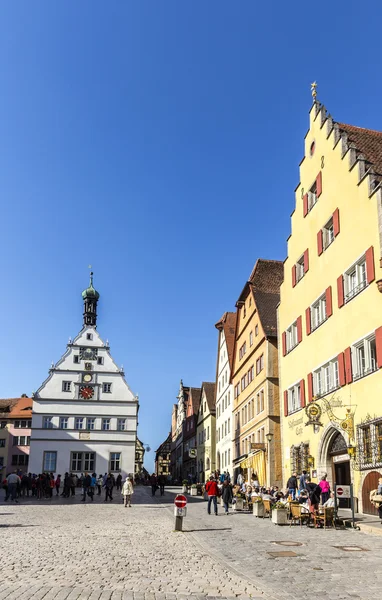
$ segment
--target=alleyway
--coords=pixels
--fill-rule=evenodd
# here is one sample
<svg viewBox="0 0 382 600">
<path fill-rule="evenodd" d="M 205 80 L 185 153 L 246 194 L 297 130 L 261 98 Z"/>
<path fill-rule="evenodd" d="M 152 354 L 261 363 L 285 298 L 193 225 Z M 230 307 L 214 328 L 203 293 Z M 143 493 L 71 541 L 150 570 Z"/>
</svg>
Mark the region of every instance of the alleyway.
<svg viewBox="0 0 382 600">
<path fill-rule="evenodd" d="M 124 508 L 121 503 L 105 504 L 96 497 L 95 503 L 82 504 L 78 495 L 74 501 L 61 499 L 29 501 L 16 505 L 1 502 L 0 514 L 2 533 L 0 544 L 1 560 L 0 600 L 171 600 L 212 597 L 217 598 L 234 598 L 263 597 L 269 600 L 299 599 L 311 598 L 347 600 L 362 599 L 374 600 L 380 597 L 382 538 L 352 531 L 326 531 L 295 527 L 278 527 L 247 514 L 207 516 L 205 501 L 191 497 L 183 534 L 173 532 L 172 504 L 175 490 L 167 490 L 164 498 L 151 499 L 149 489 L 137 487 L 132 508 Z M 297 556 L 275 558 L 269 552 L 293 551 Z M 299 546 L 285 546 L 279 542 L 299 542 Z M 343 550 L 337 546 L 358 547 L 362 550 Z"/>
</svg>

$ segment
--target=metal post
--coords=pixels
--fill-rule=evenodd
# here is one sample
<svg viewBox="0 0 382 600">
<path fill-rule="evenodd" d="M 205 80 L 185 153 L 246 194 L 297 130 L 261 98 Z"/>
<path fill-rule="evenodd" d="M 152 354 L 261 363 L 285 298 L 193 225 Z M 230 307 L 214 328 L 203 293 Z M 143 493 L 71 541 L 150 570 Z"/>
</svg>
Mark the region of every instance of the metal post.
<svg viewBox="0 0 382 600">
<path fill-rule="evenodd" d="M 338 484 L 334 483 L 334 508 L 335 522 L 337 522 L 338 516 L 337 498 L 337 485 Z"/>
<path fill-rule="evenodd" d="M 354 506 L 353 489 L 353 485 L 351 482 L 350 487 L 351 504 L 352 518 L 352 524 L 353 530 L 355 527 L 355 521 Z"/>
<path fill-rule="evenodd" d="M 175 531 L 182 531 L 183 517 L 176 516 L 175 519 Z"/>
</svg>

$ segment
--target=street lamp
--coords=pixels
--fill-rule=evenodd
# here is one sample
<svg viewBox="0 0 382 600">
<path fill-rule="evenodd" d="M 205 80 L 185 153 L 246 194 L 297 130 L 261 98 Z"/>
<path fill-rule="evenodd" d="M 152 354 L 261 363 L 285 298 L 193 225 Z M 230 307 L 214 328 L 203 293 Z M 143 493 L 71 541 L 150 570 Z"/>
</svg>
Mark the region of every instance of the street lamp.
<svg viewBox="0 0 382 600">
<path fill-rule="evenodd" d="M 270 432 L 269 431 L 266 435 L 267 441 L 270 443 L 272 440 L 274 434 Z"/>
</svg>

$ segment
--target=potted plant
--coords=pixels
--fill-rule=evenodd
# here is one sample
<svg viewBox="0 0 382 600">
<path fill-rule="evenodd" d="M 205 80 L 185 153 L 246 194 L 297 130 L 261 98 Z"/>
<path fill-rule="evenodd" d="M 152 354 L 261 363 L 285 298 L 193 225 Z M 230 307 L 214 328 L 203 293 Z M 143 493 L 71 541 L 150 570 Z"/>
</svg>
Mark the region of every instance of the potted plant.
<svg viewBox="0 0 382 600">
<path fill-rule="evenodd" d="M 191 496 L 197 496 L 198 492 L 197 486 L 196 484 L 192 484 L 191 487 Z"/>
<path fill-rule="evenodd" d="M 274 524 L 281 525 L 286 525 L 287 523 L 287 519 L 288 513 L 287 506 L 282 503 L 283 502 L 276 502 L 272 507 L 272 521 Z"/>
<path fill-rule="evenodd" d="M 186 479 L 185 478 L 182 482 L 182 491 L 183 493 L 187 493 L 188 491 L 188 480 Z"/>
<path fill-rule="evenodd" d="M 244 506 L 244 495 L 239 492 L 237 492 L 234 498 L 235 498 L 235 502 L 233 506 L 234 510 L 243 510 Z"/>
<path fill-rule="evenodd" d="M 253 510 L 253 514 L 254 516 L 264 518 L 264 505 L 262 501 L 261 497 L 254 497 L 252 498 Z"/>
</svg>

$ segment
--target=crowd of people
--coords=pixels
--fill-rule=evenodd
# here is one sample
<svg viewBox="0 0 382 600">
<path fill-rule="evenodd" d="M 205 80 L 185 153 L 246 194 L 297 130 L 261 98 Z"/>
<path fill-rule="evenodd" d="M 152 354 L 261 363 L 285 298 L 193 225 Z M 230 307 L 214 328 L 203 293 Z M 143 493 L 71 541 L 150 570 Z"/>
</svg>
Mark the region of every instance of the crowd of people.
<svg viewBox="0 0 382 600">
<path fill-rule="evenodd" d="M 205 485 L 205 491 L 208 497 L 207 512 L 211 515 L 211 508 L 213 504 L 214 514 L 218 515 L 218 506 L 217 499 L 221 496 L 225 514 L 229 514 L 229 504 L 235 504 L 238 498 L 244 498 L 249 506 L 260 499 L 269 501 L 271 506 L 276 504 L 285 505 L 292 501 L 298 502 L 302 508 L 302 512 L 309 512 L 317 510 L 319 506 L 328 507 L 334 507 L 334 495 L 331 491 L 326 472 L 322 476 L 319 483 L 313 483 L 305 469 L 298 478 L 295 472 L 290 477 L 284 490 L 276 486 L 266 488 L 261 486 L 254 472 L 249 480 L 244 478 L 242 474 L 238 475 L 236 485 L 232 484 L 230 475 L 228 471 L 221 474 L 217 471 L 209 479 Z"/>
<path fill-rule="evenodd" d="M 111 473 L 107 473 L 98 475 L 95 473 L 90 474 L 86 472 L 79 476 L 72 473 L 66 472 L 63 478 L 60 473 L 56 476 L 52 473 L 33 474 L 14 471 L 6 476 L 2 483 L 5 494 L 4 501 L 10 500 L 18 504 L 19 498 L 32 496 L 39 500 L 46 498 L 51 498 L 55 495 L 65 498 L 75 497 L 79 488 L 82 497 L 80 501 L 85 502 L 88 497 L 90 501 L 94 501 L 94 495 L 101 496 L 104 489 L 105 495 L 104 502 L 113 501 L 113 490 L 121 493 L 125 500 L 123 505 L 131 507 L 131 497 L 134 492 L 134 482 L 132 477 L 127 477 L 123 483 L 120 472 L 116 477 Z"/>
</svg>

